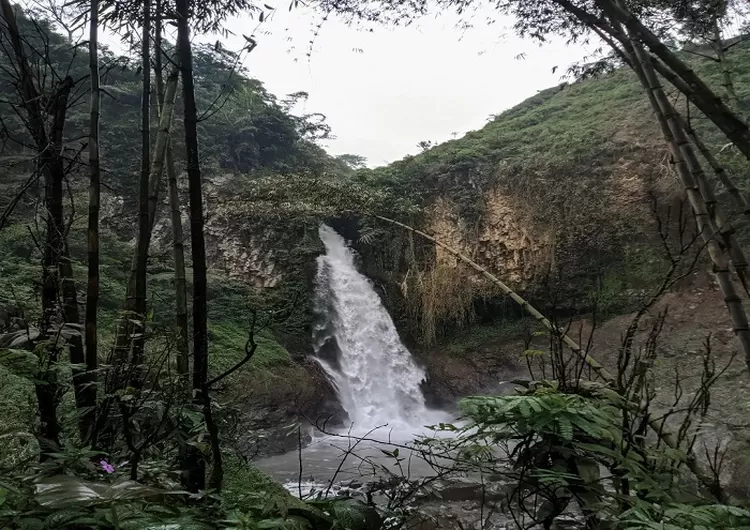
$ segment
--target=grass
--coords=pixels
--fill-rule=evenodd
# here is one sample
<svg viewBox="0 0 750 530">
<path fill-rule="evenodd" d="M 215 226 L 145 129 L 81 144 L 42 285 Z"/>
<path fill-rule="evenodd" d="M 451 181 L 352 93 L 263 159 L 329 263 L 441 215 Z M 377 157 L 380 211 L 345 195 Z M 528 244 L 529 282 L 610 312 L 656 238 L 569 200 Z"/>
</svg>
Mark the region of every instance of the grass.
<svg viewBox="0 0 750 530">
<path fill-rule="evenodd" d="M 226 507 L 244 512 L 259 510 L 274 504 L 290 507 L 295 506 L 304 506 L 303 502 L 290 494 L 283 486 L 261 471 L 256 468 L 251 464 L 245 462 L 232 453 L 226 453 L 223 458 L 224 470 L 224 485 L 222 493 L 222 497 Z"/>
<path fill-rule="evenodd" d="M 221 371 L 229 368 L 245 356 L 245 347 L 248 337 L 248 329 L 238 324 L 231 322 L 209 324 L 209 349 L 211 353 L 211 360 L 212 370 Z M 268 331 L 263 331 L 254 337 L 258 347 L 250 362 L 250 367 L 257 369 L 272 369 L 276 366 L 287 366 L 292 364 L 291 354 L 273 338 Z"/>
<path fill-rule="evenodd" d="M 7 437 L 2 435 L 10 433 L 29 432 L 36 413 L 34 390 L 32 382 L 12 374 L 0 365 L 0 418 L 3 422 L 0 426 L 0 471 L 13 467 L 14 463 L 26 456 L 26 452 L 35 450 L 32 444 L 28 443 L 29 437 L 13 435 Z"/>
</svg>

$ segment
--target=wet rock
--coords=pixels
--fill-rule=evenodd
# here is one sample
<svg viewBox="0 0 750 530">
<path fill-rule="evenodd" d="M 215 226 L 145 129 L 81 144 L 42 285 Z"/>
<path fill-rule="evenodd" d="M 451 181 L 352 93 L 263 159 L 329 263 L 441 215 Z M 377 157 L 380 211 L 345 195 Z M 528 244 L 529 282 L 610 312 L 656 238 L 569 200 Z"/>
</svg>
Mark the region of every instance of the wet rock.
<svg viewBox="0 0 750 530">
<path fill-rule="evenodd" d="M 750 462 L 741 457 L 736 459 L 731 467 L 729 479 L 725 487 L 726 492 L 731 496 L 739 500 L 746 502 L 750 499 Z"/>
<path fill-rule="evenodd" d="M 24 316 L 23 310 L 19 307 L 12 305 L 0 304 L 0 331 L 11 332 L 26 329 L 27 325 Z"/>
<path fill-rule="evenodd" d="M 452 482 L 445 482 L 436 484 L 433 488 L 422 497 L 423 501 L 437 500 L 441 502 L 472 502 L 477 505 L 481 502 L 490 502 L 502 500 L 507 496 L 507 487 L 504 482 L 488 483 L 483 484 L 479 482 L 465 481 L 454 481 Z"/>
<path fill-rule="evenodd" d="M 563 514 L 555 519 L 552 525 L 552 530 L 577 530 L 583 528 L 584 524 L 584 517 L 571 514 Z"/>
<path fill-rule="evenodd" d="M 482 495 L 482 484 L 467 484 L 465 485 L 450 485 L 440 491 L 440 498 L 446 501 L 468 501 L 481 499 Z"/>
<path fill-rule="evenodd" d="M 311 440 L 312 424 L 319 428 L 332 429 L 342 424 L 347 416 L 337 401 L 335 390 L 317 362 L 309 359 L 305 359 L 288 367 L 277 368 L 273 384 L 260 384 L 251 380 L 243 386 L 248 390 L 243 392 L 244 407 L 238 416 L 237 423 L 238 440 L 237 447 L 243 456 L 249 459 L 256 459 L 298 450 L 299 446 L 298 433 L 295 425 L 302 424 L 302 446 L 305 447 Z"/>
<path fill-rule="evenodd" d="M 20 349 L 32 349 L 34 341 L 40 337 L 40 332 L 34 328 L 30 328 L 25 330 L 21 330 L 4 334 L 0 334 L 0 347 Z"/>
<path fill-rule="evenodd" d="M 241 453 L 249 458 L 256 458 L 298 450 L 300 440 L 297 431 L 288 432 L 289 429 L 273 427 L 265 429 L 258 429 L 242 438 L 238 443 L 239 448 Z M 301 436 L 302 447 L 308 446 L 312 439 L 311 435 L 307 432 Z"/>
</svg>

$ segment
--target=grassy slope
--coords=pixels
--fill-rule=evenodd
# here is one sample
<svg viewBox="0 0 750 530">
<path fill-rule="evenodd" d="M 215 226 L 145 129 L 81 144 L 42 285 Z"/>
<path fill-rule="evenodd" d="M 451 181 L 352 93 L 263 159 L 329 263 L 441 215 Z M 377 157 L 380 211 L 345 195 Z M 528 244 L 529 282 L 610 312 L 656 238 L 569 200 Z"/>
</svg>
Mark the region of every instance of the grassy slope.
<svg viewBox="0 0 750 530">
<path fill-rule="evenodd" d="M 545 90 L 499 115 L 480 130 L 470 132 L 460 139 L 449 141 L 414 157 L 408 157 L 387 167 L 374 170 L 372 178 L 388 177 L 428 188 L 439 188 L 449 172 L 459 172 L 467 167 L 479 170 L 478 178 L 487 182 L 509 173 L 504 169 L 537 170 L 573 175 L 585 173 L 592 168 L 587 165 L 601 166 L 610 161 L 607 155 L 622 149 L 629 151 L 642 144 L 662 144 L 658 136 L 650 138 L 643 135 L 657 132 L 644 96 L 634 75 L 629 69 L 621 69 L 603 77 Z M 730 56 L 734 69 L 736 90 L 741 101 L 750 99 L 750 44 L 733 47 Z M 687 56 L 694 69 L 716 89 L 720 92 L 720 71 L 716 64 L 691 56 Z M 721 136 L 704 118 L 696 118 L 697 126 L 710 144 L 723 146 Z M 731 166 L 737 162 L 731 153 L 723 152 L 720 159 Z"/>
</svg>

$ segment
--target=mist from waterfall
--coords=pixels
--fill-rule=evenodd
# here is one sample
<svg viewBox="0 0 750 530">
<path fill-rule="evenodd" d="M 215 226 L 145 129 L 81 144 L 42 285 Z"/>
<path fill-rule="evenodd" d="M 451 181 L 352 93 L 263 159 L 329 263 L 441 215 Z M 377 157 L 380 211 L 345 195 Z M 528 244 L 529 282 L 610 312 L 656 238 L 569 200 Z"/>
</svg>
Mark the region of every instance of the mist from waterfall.
<svg viewBox="0 0 750 530">
<path fill-rule="evenodd" d="M 411 354 L 402 343 L 393 322 L 369 280 L 357 271 L 354 261 L 354 254 L 341 236 L 328 226 L 322 225 L 318 232 L 327 252 L 318 258 L 315 294 L 315 311 L 323 319 L 315 330 L 315 336 L 317 359 L 334 382 L 342 405 L 348 414 L 353 430 L 363 432 L 386 424 L 396 432 L 412 434 L 423 426 L 441 421 L 442 414 L 427 409 L 420 385 L 426 374 L 414 361 Z M 334 338 L 338 350 L 333 358 L 321 354 L 320 350 Z"/>
</svg>

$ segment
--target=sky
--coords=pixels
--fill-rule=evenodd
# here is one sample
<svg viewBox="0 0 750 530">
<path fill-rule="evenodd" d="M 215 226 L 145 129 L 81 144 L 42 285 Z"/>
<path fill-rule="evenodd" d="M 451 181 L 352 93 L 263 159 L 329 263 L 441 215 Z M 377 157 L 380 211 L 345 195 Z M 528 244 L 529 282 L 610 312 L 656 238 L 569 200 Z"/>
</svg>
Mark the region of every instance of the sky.
<svg viewBox="0 0 750 530">
<path fill-rule="evenodd" d="M 333 17 L 325 21 L 316 37 L 308 60 L 309 43 L 322 16 L 300 10 L 289 11 L 284 3 L 260 26 L 248 17 L 228 21 L 227 28 L 237 36 L 223 40 L 224 45 L 238 50 L 244 41 L 242 34 L 253 34 L 259 43 L 245 61 L 249 74 L 263 82 L 269 91 L 280 97 L 296 91 L 308 91 L 309 99 L 297 112 L 319 112 L 325 114 L 337 139 L 325 143 L 330 154 L 352 153 L 365 156 L 370 166 L 383 165 L 417 152 L 419 141 L 442 142 L 482 127 L 490 116 L 501 112 L 542 90 L 561 82 L 561 72 L 586 54 L 581 46 L 568 47 L 561 40 L 540 47 L 537 43 L 514 36 L 509 18 L 488 26 L 484 21 L 491 13 L 473 13 L 473 29 L 458 29 L 461 18 L 454 14 L 426 17 L 409 27 L 388 28 L 378 26 L 356 29 Z"/>
<path fill-rule="evenodd" d="M 517 37 L 511 28 L 512 20 L 499 17 L 490 10 L 461 17 L 452 13 L 424 17 L 408 27 L 386 27 L 379 25 L 354 28 L 333 16 L 325 20 L 315 36 L 315 28 L 323 19 L 322 15 L 301 7 L 288 11 L 288 0 L 266 0 L 273 9 L 262 24 L 248 16 L 228 20 L 225 26 L 233 35 L 220 37 L 224 48 L 240 50 L 246 42 L 242 35 L 252 35 L 259 44 L 243 61 L 249 75 L 262 81 L 268 90 L 280 99 L 293 92 L 306 91 L 310 97 L 294 109 L 297 114 L 318 112 L 325 115 L 335 137 L 323 146 L 332 155 L 349 153 L 365 156 L 369 167 L 384 165 L 420 151 L 417 145 L 420 141 L 443 142 L 482 127 L 489 118 L 562 81 L 561 75 L 569 65 L 585 56 L 586 50 L 580 46 L 567 46 L 561 39 L 541 46 L 535 42 Z M 116 37 L 109 35 L 101 39 L 117 50 Z M 217 36 L 202 36 L 198 40 L 214 42 Z M 460 29 L 468 19 L 474 26 L 468 29 Z M 491 25 L 485 23 L 489 17 L 497 21 Z"/>
</svg>

